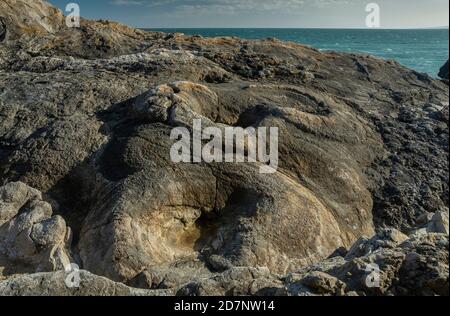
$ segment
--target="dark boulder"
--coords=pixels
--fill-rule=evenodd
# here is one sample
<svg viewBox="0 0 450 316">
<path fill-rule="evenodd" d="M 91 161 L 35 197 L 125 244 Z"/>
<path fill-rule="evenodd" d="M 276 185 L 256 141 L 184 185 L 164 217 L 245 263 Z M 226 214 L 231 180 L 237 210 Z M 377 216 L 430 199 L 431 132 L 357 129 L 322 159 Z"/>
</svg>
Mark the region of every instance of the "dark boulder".
<svg viewBox="0 0 450 316">
<path fill-rule="evenodd" d="M 3 20 L 0 17 L 0 42 L 3 42 L 5 40 L 6 36 L 6 26 Z"/>
<path fill-rule="evenodd" d="M 449 61 L 447 61 L 444 66 L 441 67 L 443 68 L 441 68 L 439 73 L 438 76 L 443 79 L 447 79 L 448 81 L 449 77 Z"/>
</svg>

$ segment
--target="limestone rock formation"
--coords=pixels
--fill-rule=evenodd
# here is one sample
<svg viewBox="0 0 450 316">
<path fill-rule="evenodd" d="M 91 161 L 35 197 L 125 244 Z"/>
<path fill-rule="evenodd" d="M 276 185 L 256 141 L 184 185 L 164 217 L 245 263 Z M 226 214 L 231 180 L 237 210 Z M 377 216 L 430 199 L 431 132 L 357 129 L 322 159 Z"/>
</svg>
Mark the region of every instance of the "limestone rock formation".
<svg viewBox="0 0 450 316">
<path fill-rule="evenodd" d="M 52 206 L 43 200 L 40 192 L 27 186 L 19 181 L 0 187 L 0 269 L 3 274 L 9 274 L 30 272 L 51 271 L 62 269 L 70 262 L 68 248 L 71 241 L 71 230 L 67 227 L 63 218 L 59 216 L 52 216 Z"/>
<path fill-rule="evenodd" d="M 62 54 L 69 54 L 82 57 L 102 57 L 137 52 L 145 48 L 145 39 L 151 39 L 153 35 L 116 23 L 107 21 L 89 21 L 81 19 L 79 28 L 75 27 L 69 27 L 62 11 L 54 7 L 44 0 L 3 0 L 0 4 L 0 42 L 6 39 L 5 43 L 12 51 L 23 50 L 30 54 L 51 56 L 56 51 Z"/>
<path fill-rule="evenodd" d="M 448 263 L 444 258 L 445 236 L 430 233 L 448 233 L 448 151 L 449 93 L 447 84 L 393 62 L 363 55 L 319 51 L 305 46 L 273 40 L 252 41 L 233 38 L 206 39 L 201 37 L 138 31 L 112 22 L 82 20 L 80 28 L 67 28 L 62 13 L 40 0 L 8 0 L 0 2 L 0 183 L 6 192 L 0 205 L 0 263 L 7 273 L 60 270 L 69 257 L 88 272 L 136 287 L 156 289 L 173 289 L 184 295 L 241 294 L 315 295 L 394 294 L 443 294 Z M 173 163 L 170 158 L 172 128 L 183 127 L 192 132 L 194 119 L 200 119 L 203 127 L 279 127 L 279 165 L 276 174 L 260 174 L 261 163 Z M 367 264 L 375 261 L 386 267 L 382 289 L 370 292 L 360 285 Z M 4 280 L 20 287 L 29 282 L 61 276 L 57 273 Z M 311 267 L 331 256 L 337 257 L 323 264 L 334 266 L 317 272 Z M 416 275 L 420 282 L 412 283 L 409 273 Z M 237 279 L 247 280 L 238 286 Z"/>
</svg>

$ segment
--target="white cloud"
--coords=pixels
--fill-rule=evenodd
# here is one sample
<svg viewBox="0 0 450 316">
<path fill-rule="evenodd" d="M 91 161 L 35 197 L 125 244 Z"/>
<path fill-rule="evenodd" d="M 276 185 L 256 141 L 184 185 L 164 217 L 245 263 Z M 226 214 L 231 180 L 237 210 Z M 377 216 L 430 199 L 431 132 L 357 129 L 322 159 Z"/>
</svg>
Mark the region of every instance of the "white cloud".
<svg viewBox="0 0 450 316">
<path fill-rule="evenodd" d="M 222 14 L 226 13 L 247 12 L 261 12 L 261 11 L 282 13 L 289 13 L 300 10 L 307 5 L 318 7 L 324 7 L 330 4 L 335 4 L 337 3 L 344 4 L 349 2 L 346 0 L 146 0 L 112 0 L 111 4 L 119 6 L 141 6 L 154 8 L 171 6 L 172 12 L 187 14 L 194 14 L 201 15 L 205 14 L 218 13 Z"/>
</svg>

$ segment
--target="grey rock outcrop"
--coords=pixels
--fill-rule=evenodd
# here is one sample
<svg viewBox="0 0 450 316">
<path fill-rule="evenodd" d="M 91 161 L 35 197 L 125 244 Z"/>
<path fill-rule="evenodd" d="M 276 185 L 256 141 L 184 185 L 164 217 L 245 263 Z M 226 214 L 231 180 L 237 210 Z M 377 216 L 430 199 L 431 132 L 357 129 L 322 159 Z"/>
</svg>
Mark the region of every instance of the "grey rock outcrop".
<svg viewBox="0 0 450 316">
<path fill-rule="evenodd" d="M 378 237 L 380 248 L 374 251 L 362 252 L 357 256 L 350 258 L 337 257 L 320 262 L 285 276 L 274 275 L 266 268 L 244 267 L 231 267 L 225 271 L 208 277 L 200 277 L 195 281 L 163 290 L 150 290 L 131 288 L 103 277 L 96 276 L 86 271 L 79 271 L 80 281 L 76 288 L 67 287 L 66 282 L 68 275 L 63 271 L 16 276 L 0 281 L 0 295 L 65 295 L 74 296 L 109 295 L 156 296 L 166 295 L 195 296 L 222 296 L 226 295 L 267 296 L 273 295 L 290 296 L 337 296 L 422 295 L 430 296 L 439 295 L 447 296 L 449 285 L 448 250 L 448 235 L 440 234 L 431 234 L 410 237 L 405 242 L 385 244 L 385 240 L 390 231 L 370 238 L 375 243 Z M 374 264 L 378 267 L 377 284 L 370 284 L 372 269 Z"/>
<path fill-rule="evenodd" d="M 264 296 L 269 295 L 275 295 L 276 291 L 282 286 L 282 282 L 272 275 L 268 269 L 258 268 L 236 267 L 213 277 L 188 284 L 178 290 L 177 295 L 182 296 L 225 296 L 260 295 Z"/>
<path fill-rule="evenodd" d="M 7 29 L 8 31 L 8 39 L 12 40 L 17 39 L 23 36 L 33 37 L 34 36 L 42 36 L 57 32 L 63 25 L 64 21 L 64 17 L 61 11 L 55 8 L 45 1 L 25 1 L 3 0 L 0 4 L 0 40 L 2 33 L 2 27 L 5 35 Z"/>
<path fill-rule="evenodd" d="M 135 53 L 146 47 L 144 41 L 154 36 L 143 31 L 132 29 L 122 24 L 106 21 L 89 21 L 81 19 L 79 28 L 71 28 L 67 26 L 63 12 L 45 1 L 41 0 L 2 0 L 0 4 L 0 25 L 8 31 L 2 35 L 7 35 L 5 44 L 11 51 L 16 52 L 22 49 L 34 55 L 51 55 L 58 51 L 55 55 L 66 54 L 88 58 L 93 56 L 98 57 Z M 61 37 L 65 40 L 60 41 Z"/>
<path fill-rule="evenodd" d="M 444 212 L 443 211 L 435 213 L 427 227 L 427 231 L 433 233 L 449 234 L 449 216 L 448 212 Z"/>
<path fill-rule="evenodd" d="M 394 248 L 408 239 L 409 237 L 395 229 L 383 229 L 376 235 L 370 239 L 363 237 L 356 242 L 350 249 L 346 255 L 346 259 L 358 258 L 369 253 L 371 253 L 381 248 Z"/>
<path fill-rule="evenodd" d="M 443 78 L 441 79 L 447 79 L 448 81 L 449 77 L 449 61 L 447 61 L 441 68 L 439 72 L 439 77 Z"/>
<path fill-rule="evenodd" d="M 233 268 L 213 277 L 196 281 L 183 286 L 177 291 L 178 295 L 199 296 L 228 295 L 270 295 L 293 296 L 383 296 L 388 295 L 411 296 L 422 295 L 431 296 L 440 295 L 447 296 L 449 287 L 448 246 L 448 235 L 438 234 L 429 234 L 418 237 L 412 237 L 402 242 L 396 242 L 386 243 L 386 235 L 393 233 L 388 231 L 381 235 L 377 235 L 369 240 L 381 247 L 374 251 L 369 250 L 349 258 L 337 257 L 323 261 L 295 272 L 283 277 L 271 274 L 265 269 Z M 374 270 L 377 274 L 372 275 Z"/>
<path fill-rule="evenodd" d="M 324 272 L 318 271 L 312 271 L 305 275 L 291 274 L 285 280 L 285 288 L 280 290 L 275 294 L 279 295 L 302 296 L 342 296 L 346 295 L 346 284 L 339 280 L 339 279 Z"/>
<path fill-rule="evenodd" d="M 185 295 L 243 294 L 332 295 L 443 294 L 448 261 L 444 260 L 446 236 L 429 233 L 448 233 L 448 147 L 449 97 L 447 84 L 394 63 L 369 56 L 318 51 L 305 46 L 273 40 L 250 41 L 233 38 L 207 38 L 139 31 L 111 22 L 82 20 L 80 28 L 66 28 L 62 13 L 41 0 L 7 0 L 0 3 L 0 34 L 5 34 L 0 49 L 0 182 L 8 192 L 1 203 L 0 262 L 7 272 L 55 271 L 71 253 L 81 267 L 95 274 L 141 288 L 174 289 Z M 205 127 L 279 127 L 279 169 L 274 175 L 259 174 L 261 164 L 173 163 L 170 158 L 172 127 L 184 127 L 191 131 L 194 119 L 200 119 Z M 379 263 L 383 272 L 383 288 L 369 291 L 364 286 L 366 264 Z M 68 225 L 73 231 L 73 240 L 70 244 Z M 416 275 L 419 281 L 414 283 L 408 273 Z"/>
<path fill-rule="evenodd" d="M 176 265 L 178 261 L 204 256 L 217 255 L 223 256 L 237 266 L 266 266 L 276 273 L 285 273 L 296 266 L 308 264 L 326 257 L 340 246 L 350 246 L 360 234 L 373 234 L 372 218 L 369 210 L 371 203 L 369 191 L 357 183 L 351 183 L 354 200 L 353 211 L 348 210 L 345 218 L 331 212 L 307 187 L 280 173 L 269 175 L 259 174 L 259 164 L 240 165 L 226 164 L 175 164 L 170 161 L 170 155 L 160 155 L 161 150 L 169 154 L 171 143 L 167 137 L 153 138 L 151 134 L 170 135 L 170 126 L 162 125 L 168 121 L 168 110 L 177 104 L 176 123 L 191 127 L 193 118 L 202 119 L 205 126 L 215 126 L 219 128 L 228 125 L 214 122 L 219 108 L 217 93 L 203 85 L 185 81 L 159 86 L 140 97 L 131 105 L 130 116 L 144 121 L 144 125 L 121 137 L 122 146 L 112 141 L 100 159 L 100 165 L 108 163 L 111 154 L 122 167 L 102 167 L 108 179 L 117 179 L 109 170 L 140 170 L 128 177 L 128 181 L 119 184 L 108 203 L 96 206 L 97 211 L 90 214 L 82 231 L 79 245 L 81 258 L 90 271 L 121 281 L 132 279 L 144 267 Z M 273 111 L 277 111 L 284 120 L 299 124 L 303 115 L 305 128 L 320 131 L 306 114 L 274 106 Z M 129 262 L 114 262 L 117 254 L 131 249 L 137 249 Z M 284 131 L 290 127 L 279 118 L 267 118 L 265 124 L 276 124 Z M 241 93 L 256 98 L 261 98 L 265 93 L 250 87 Z M 112 244 L 114 239 L 114 250 L 99 257 L 106 244 Z M 150 155 L 142 160 L 137 154 L 144 149 Z M 327 176 L 339 182 L 339 175 L 331 171 Z M 283 243 L 286 237 L 291 239 L 289 248 Z M 339 210 L 343 215 L 348 205 L 342 205 Z M 363 126 L 355 123 L 357 131 L 364 130 Z M 130 221 L 134 223 L 134 232 L 129 231 Z M 346 157 L 335 155 L 336 160 L 343 161 Z M 336 122 L 340 122 L 344 125 L 347 120 L 336 118 Z M 131 160 L 125 157 L 124 148 L 129 156 L 136 157 Z M 112 222 L 108 219 L 112 213 L 116 215 Z M 351 216 L 352 226 L 345 222 Z M 287 146 L 288 139 L 279 139 Z M 224 96 L 234 91 L 222 91 Z M 342 170 L 351 171 L 341 164 Z M 330 101 L 330 106 L 340 107 Z M 332 149 L 324 144 L 324 150 Z M 172 166 L 163 170 L 160 166 Z M 140 204 L 134 203 L 140 196 Z M 356 178 L 363 175 L 351 174 Z"/>
</svg>

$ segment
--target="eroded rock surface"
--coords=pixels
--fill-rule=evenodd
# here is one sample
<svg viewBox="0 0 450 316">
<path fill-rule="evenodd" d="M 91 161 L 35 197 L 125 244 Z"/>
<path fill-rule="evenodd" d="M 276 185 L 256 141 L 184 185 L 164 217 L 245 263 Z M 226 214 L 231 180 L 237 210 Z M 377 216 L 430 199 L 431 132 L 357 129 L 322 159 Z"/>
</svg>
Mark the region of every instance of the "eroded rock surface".
<svg viewBox="0 0 450 316">
<path fill-rule="evenodd" d="M 60 205 L 54 210 L 38 196 L 36 204 L 7 204 L 3 228 L 9 237 L 12 231 L 33 231 L 33 239 L 17 259 L 7 253 L 20 239 L 9 239 L 4 256 L 25 263 L 35 270 L 49 271 L 61 268 L 54 260 L 55 253 L 71 253 L 74 261 L 89 272 L 142 288 L 176 289 L 185 284 L 192 284 L 179 292 L 186 294 L 243 294 L 286 293 L 325 295 L 351 295 L 361 290 L 357 276 L 349 280 L 328 270 L 294 278 L 290 285 L 277 275 L 295 273 L 346 249 L 352 249 L 339 265 L 361 270 L 363 264 L 379 260 L 366 256 L 368 250 L 379 254 L 389 267 L 395 265 L 388 278 L 416 268 L 415 260 L 405 262 L 409 250 L 400 245 L 412 234 L 418 238 L 430 238 L 430 233 L 448 233 L 448 147 L 449 91 L 446 83 L 408 69 L 394 62 L 363 55 L 322 52 L 301 45 L 273 40 L 251 41 L 234 38 L 207 39 L 197 36 L 144 32 L 111 22 L 82 20 L 80 28 L 66 28 L 62 13 L 40 0 L 5 0 L 0 5 L 0 182 L 8 187 L 19 181 L 44 193 L 48 199 Z M 260 174 L 260 164 L 174 163 L 170 160 L 171 131 L 175 126 L 192 129 L 193 119 L 200 119 L 204 127 L 279 127 L 279 168 L 276 174 Z M 414 294 L 442 293 L 442 278 L 432 279 L 433 267 L 425 264 L 421 288 L 391 283 L 375 294 L 401 294 L 401 287 Z M 439 276 L 446 268 L 441 243 L 433 240 L 430 250 L 418 255 L 421 263 L 437 256 Z M 36 256 L 33 243 L 46 244 L 45 256 Z M 238 286 L 233 283 L 242 273 L 249 282 Z M 73 231 L 73 240 L 67 238 L 68 225 Z M 384 235 L 368 239 L 383 228 Z M 33 216 L 39 209 L 43 215 L 35 220 Z M 410 249 L 422 248 L 416 241 Z M 17 264 L 7 264 L 9 270 Z"/>
<path fill-rule="evenodd" d="M 4 281 L 0 281 L 0 296 L 163 296 L 174 295 L 169 291 L 162 290 L 156 291 L 144 290 L 127 287 L 123 284 L 114 282 L 106 278 L 102 277 L 96 276 L 86 271 L 80 271 L 79 278 L 79 286 L 71 288 L 66 285 L 65 281 L 68 276 L 63 270 L 58 272 L 16 276 Z"/>
<path fill-rule="evenodd" d="M 178 291 L 178 295 L 203 296 L 228 295 L 272 295 L 295 296 L 372 296 L 387 295 L 410 296 L 421 295 L 430 296 L 441 295 L 448 296 L 449 280 L 448 255 L 448 235 L 438 234 L 431 234 L 408 238 L 402 242 L 390 240 L 388 244 L 385 236 L 402 233 L 389 230 L 382 232 L 370 239 L 372 244 L 378 244 L 380 248 L 359 253 L 359 255 L 351 254 L 345 258 L 340 256 L 331 258 L 283 277 L 271 274 L 266 270 L 243 268 L 233 268 L 213 277 L 193 282 L 183 286 Z M 379 268 L 379 274 L 376 279 L 372 279 L 371 274 L 373 265 Z"/>
<path fill-rule="evenodd" d="M 3 42 L 4 41 L 6 37 L 6 33 L 7 31 L 5 21 L 2 19 L 0 19 L 0 42 Z"/>
<path fill-rule="evenodd" d="M 63 218 L 59 216 L 53 216 L 52 206 L 47 202 L 43 201 L 41 193 L 20 182 L 16 182 L 0 187 L 0 268 L 3 275 L 30 272 L 53 271 L 61 269 L 70 264 L 69 249 L 72 235 Z"/>
</svg>

